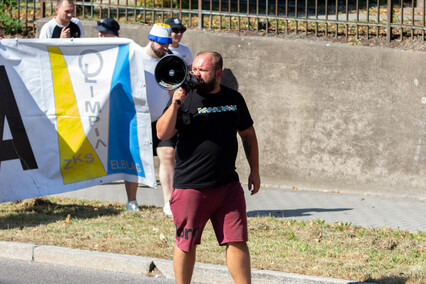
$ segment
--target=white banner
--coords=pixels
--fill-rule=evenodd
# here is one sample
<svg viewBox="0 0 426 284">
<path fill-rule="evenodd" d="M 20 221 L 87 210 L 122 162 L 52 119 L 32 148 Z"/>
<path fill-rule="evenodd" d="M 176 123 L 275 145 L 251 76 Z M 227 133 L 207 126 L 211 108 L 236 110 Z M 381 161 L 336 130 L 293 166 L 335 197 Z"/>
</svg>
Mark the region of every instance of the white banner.
<svg viewBox="0 0 426 284">
<path fill-rule="evenodd" d="M 142 48 L 131 40 L 122 38 L 85 38 L 81 39 L 50 39 L 46 40 L 30 39 L 0 39 L 0 202 L 4 202 L 65 192 L 124 179 L 155 187 L 156 183 L 153 162 L 151 124 L 145 88 Z"/>
</svg>

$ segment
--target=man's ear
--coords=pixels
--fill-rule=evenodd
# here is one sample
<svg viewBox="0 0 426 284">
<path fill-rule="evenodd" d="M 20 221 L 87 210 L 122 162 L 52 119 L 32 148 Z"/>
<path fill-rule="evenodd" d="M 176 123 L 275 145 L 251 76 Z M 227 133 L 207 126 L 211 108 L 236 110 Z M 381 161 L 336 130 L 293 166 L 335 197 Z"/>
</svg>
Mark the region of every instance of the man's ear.
<svg viewBox="0 0 426 284">
<path fill-rule="evenodd" d="M 218 80 L 219 82 L 223 74 L 223 70 L 221 69 L 220 69 L 216 71 L 216 76 Z"/>
</svg>

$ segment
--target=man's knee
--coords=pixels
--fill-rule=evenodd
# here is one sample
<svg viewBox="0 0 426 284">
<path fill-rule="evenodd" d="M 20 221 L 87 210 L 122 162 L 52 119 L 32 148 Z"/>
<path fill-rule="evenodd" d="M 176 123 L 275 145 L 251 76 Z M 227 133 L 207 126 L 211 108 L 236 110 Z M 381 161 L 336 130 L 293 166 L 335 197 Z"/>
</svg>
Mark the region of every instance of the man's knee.
<svg viewBox="0 0 426 284">
<path fill-rule="evenodd" d="M 136 191 L 138 187 L 138 183 L 136 182 L 134 182 L 124 181 L 126 190 Z"/>
<path fill-rule="evenodd" d="M 247 242 L 230 242 L 226 244 L 227 251 L 231 250 L 233 252 L 238 251 L 244 253 L 248 253 L 249 249 L 248 248 Z"/>
<path fill-rule="evenodd" d="M 174 160 L 174 156 L 175 150 L 173 147 L 159 147 L 155 150 L 157 151 L 158 158 L 159 156 L 160 161 Z"/>
</svg>

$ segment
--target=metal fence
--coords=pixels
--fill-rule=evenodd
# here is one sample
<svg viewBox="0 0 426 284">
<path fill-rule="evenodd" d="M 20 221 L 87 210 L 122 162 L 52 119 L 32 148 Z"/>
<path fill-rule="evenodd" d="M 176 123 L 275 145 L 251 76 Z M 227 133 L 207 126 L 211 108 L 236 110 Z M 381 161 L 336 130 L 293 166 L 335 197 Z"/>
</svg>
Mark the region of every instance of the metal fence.
<svg viewBox="0 0 426 284">
<path fill-rule="evenodd" d="M 121 22 L 148 24 L 156 22 L 163 22 L 170 16 L 180 17 L 187 26 L 203 29 L 222 30 L 229 30 L 243 32 L 260 32 L 267 35 L 298 33 L 326 37 L 342 37 L 349 39 L 371 38 L 375 37 L 386 38 L 389 42 L 394 40 L 420 39 L 425 42 L 425 14 L 426 0 L 350 0 L 254 0 L 85 0 L 74 2 L 76 17 L 83 19 L 99 19 L 105 17 L 112 17 Z M 2 12 L 12 10 L 11 15 L 25 24 L 25 30 L 35 28 L 35 21 L 40 18 L 53 15 L 57 0 L 1 0 Z M 11 3 L 16 1 L 16 8 L 6 8 L 7 2 Z"/>
</svg>

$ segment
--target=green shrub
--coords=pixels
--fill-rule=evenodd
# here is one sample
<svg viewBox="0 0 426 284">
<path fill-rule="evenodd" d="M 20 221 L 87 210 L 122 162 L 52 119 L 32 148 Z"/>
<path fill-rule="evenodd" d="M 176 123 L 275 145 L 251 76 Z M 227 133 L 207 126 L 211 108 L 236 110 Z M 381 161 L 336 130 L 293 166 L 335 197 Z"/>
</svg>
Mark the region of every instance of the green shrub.
<svg viewBox="0 0 426 284">
<path fill-rule="evenodd" d="M 0 1 L 0 27 L 4 29 L 5 34 L 9 34 L 14 35 L 12 34 L 20 33 L 24 30 L 24 26 L 19 19 L 13 19 L 14 10 L 17 8 L 17 1 L 15 0 L 2 0 L 4 1 Z"/>
<path fill-rule="evenodd" d="M 10 16 L 4 13 L 3 12 L 0 16 L 0 28 L 1 26 L 4 30 L 5 34 L 9 34 L 14 35 L 12 34 L 20 33 L 24 30 L 24 26 L 19 19 L 14 19 Z"/>
</svg>

